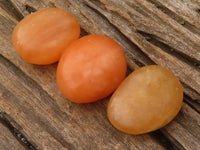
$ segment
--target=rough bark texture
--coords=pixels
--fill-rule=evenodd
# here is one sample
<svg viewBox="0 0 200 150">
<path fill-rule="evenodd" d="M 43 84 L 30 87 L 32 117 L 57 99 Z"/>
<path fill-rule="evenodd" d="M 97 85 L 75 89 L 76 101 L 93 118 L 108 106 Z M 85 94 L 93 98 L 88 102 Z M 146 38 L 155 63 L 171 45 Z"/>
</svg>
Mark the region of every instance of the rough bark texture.
<svg viewBox="0 0 200 150">
<path fill-rule="evenodd" d="M 77 0 L 0 0 L 0 112 L 3 117 L 8 123 L 7 124 L 0 122 L 0 133 L 0 149 L 6 149 L 14 147 L 19 149 L 23 149 L 23 144 L 26 148 L 33 149 L 60 149 L 122 149 L 176 149 L 199 150 L 200 146 L 200 73 L 200 2 L 197 0 L 190 1 L 186 0 L 126 0 L 122 1 L 106 0 L 87 0 L 85 1 Z M 115 129 L 109 122 L 106 115 L 106 106 L 109 98 L 100 101 L 92 104 L 88 104 L 80 105 L 72 103 L 64 98 L 57 87 L 55 78 L 56 68 L 57 64 L 45 66 L 39 66 L 28 64 L 20 58 L 12 46 L 11 37 L 13 29 L 20 20 L 32 12 L 45 7 L 56 7 L 66 9 L 76 16 L 82 28 L 82 36 L 89 33 L 108 35 L 117 41 L 123 48 L 127 57 L 127 62 L 131 70 L 145 65 L 154 64 L 159 64 L 173 71 L 179 78 L 183 84 L 185 94 L 183 107 L 178 115 L 170 124 L 158 131 L 148 134 L 136 136 L 125 134 Z M 12 134 L 8 130 L 15 131 L 19 134 Z M 14 136 L 21 142 L 21 146 Z"/>
</svg>

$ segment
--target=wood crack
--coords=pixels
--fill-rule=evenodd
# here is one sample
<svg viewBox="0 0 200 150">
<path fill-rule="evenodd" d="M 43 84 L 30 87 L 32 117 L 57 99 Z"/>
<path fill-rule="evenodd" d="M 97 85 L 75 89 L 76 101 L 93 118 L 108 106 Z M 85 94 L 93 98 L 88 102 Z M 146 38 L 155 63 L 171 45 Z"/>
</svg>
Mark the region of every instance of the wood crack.
<svg viewBox="0 0 200 150">
<path fill-rule="evenodd" d="M 169 139 L 169 138 L 164 135 L 162 131 L 158 130 L 155 130 L 157 131 L 152 131 L 154 132 L 150 133 L 151 136 L 161 143 L 163 144 L 161 145 L 163 145 L 169 150 L 180 150 L 180 146 L 176 147 L 178 146 L 173 144 L 175 143 L 170 140 Z"/>
<path fill-rule="evenodd" d="M 32 150 L 37 150 L 35 146 L 33 145 L 35 144 L 30 143 L 25 136 L 21 133 L 20 132 L 19 130 L 15 128 L 9 120 L 11 120 L 7 118 L 11 118 L 9 115 L 4 112 L 1 112 L 0 110 L 0 123 L 2 123 L 5 127 L 9 129 L 10 131 L 14 136 L 24 147 L 29 149 Z M 19 126 L 18 124 L 17 126 Z"/>
<path fill-rule="evenodd" d="M 0 7 L 3 9 L 14 18 L 18 21 L 19 21 L 25 17 L 20 13 L 20 11 L 19 10 L 11 0 L 0 0 Z"/>
<path fill-rule="evenodd" d="M 158 37 L 157 37 L 154 35 L 141 31 L 138 30 L 137 32 L 142 35 L 142 36 L 146 38 L 147 41 L 160 48 L 169 54 L 170 54 L 176 57 L 180 60 L 181 60 L 192 66 L 194 66 L 198 68 L 199 70 L 200 68 L 200 62 L 195 62 L 197 61 L 193 59 L 187 55 L 176 50 L 172 47 L 171 47 L 165 43 L 163 43 L 163 41 Z"/>
<path fill-rule="evenodd" d="M 166 129 L 164 128 L 165 129 L 161 129 L 161 131 L 163 134 L 164 135 L 174 144 L 175 150 L 177 148 L 179 150 L 188 150 L 184 148 L 174 137 L 170 135 Z"/>
<path fill-rule="evenodd" d="M 198 34 L 196 35 L 200 36 L 200 30 L 196 27 L 187 21 L 185 20 L 180 16 L 166 7 L 156 0 L 146 0 L 148 1 L 155 5 L 156 7 L 164 13 L 168 15 L 170 17 L 176 21 L 181 25 L 189 30 L 195 34 Z"/>
<path fill-rule="evenodd" d="M 36 11 L 36 9 L 31 6 L 30 6 L 27 4 L 26 3 L 25 8 L 30 14 Z"/>
<path fill-rule="evenodd" d="M 200 15 L 200 9 L 197 9 L 197 11 Z"/>
<path fill-rule="evenodd" d="M 190 107 L 200 114 L 200 102 L 193 101 L 192 102 L 188 96 L 184 95 L 184 99 L 185 103 L 189 105 Z"/>
</svg>

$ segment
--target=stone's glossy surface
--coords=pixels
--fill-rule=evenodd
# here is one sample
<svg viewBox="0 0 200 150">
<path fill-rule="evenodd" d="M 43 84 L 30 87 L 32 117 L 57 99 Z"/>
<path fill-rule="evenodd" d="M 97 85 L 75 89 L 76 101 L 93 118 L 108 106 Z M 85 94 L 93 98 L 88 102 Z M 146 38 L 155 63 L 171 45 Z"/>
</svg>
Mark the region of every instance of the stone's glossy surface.
<svg viewBox="0 0 200 150">
<path fill-rule="evenodd" d="M 12 38 L 13 44 L 16 50 L 21 57 L 25 60 L 30 63 L 42 65 L 49 64 L 56 62 L 60 59 L 61 54 L 66 47 L 74 40 L 79 38 L 80 32 L 80 27 L 75 17 L 71 14 L 65 10 L 56 8 L 47 8 L 38 11 L 28 16 L 19 22 L 19 23 L 15 28 L 13 32 Z"/>
<path fill-rule="evenodd" d="M 101 99 L 107 96 L 113 92 L 119 85 L 123 80 L 125 76 L 127 67 L 125 55 L 121 47 L 112 39 L 106 36 L 100 35 L 88 35 L 73 42 L 66 50 L 63 54 L 60 61 L 58 65 L 57 74 L 57 82 L 60 89 L 64 96 L 70 100 L 77 103 L 87 103 L 96 101 Z"/>
<path fill-rule="evenodd" d="M 183 90 L 181 85 L 177 77 L 170 71 L 160 66 L 154 65 L 143 67 L 138 69 L 129 75 L 121 84 L 112 96 L 108 105 L 108 117 L 111 123 L 118 129 L 124 132 L 132 134 L 141 134 L 153 131 L 158 129 L 164 126 L 170 122 L 177 114 L 182 106 L 183 96 Z"/>
</svg>

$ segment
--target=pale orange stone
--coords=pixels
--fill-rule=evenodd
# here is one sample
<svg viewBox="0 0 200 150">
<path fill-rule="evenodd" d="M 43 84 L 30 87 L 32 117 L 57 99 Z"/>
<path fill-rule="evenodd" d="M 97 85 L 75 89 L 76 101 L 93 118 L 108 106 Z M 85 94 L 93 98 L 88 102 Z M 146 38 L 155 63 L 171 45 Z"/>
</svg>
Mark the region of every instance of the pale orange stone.
<svg viewBox="0 0 200 150">
<path fill-rule="evenodd" d="M 49 64 L 56 62 L 60 59 L 62 53 L 69 44 L 73 41 L 79 38 L 80 32 L 80 27 L 78 22 L 74 16 L 67 11 L 62 9 L 54 8 L 47 8 L 38 11 L 26 17 L 22 20 L 19 23 L 15 28 L 13 32 L 12 38 L 13 44 L 16 50 L 21 57 L 25 60 L 30 63 L 42 65 Z"/>
<path fill-rule="evenodd" d="M 129 75 L 121 84 L 112 96 L 108 105 L 108 117 L 111 123 L 118 129 L 124 132 L 132 134 L 141 134 L 153 131 L 163 127 L 167 124 L 176 116 L 180 109 L 182 105 L 183 97 L 183 90 L 181 84 L 176 76 L 170 71 L 160 66 L 156 65 L 152 65 L 144 67 L 138 69 Z"/>
</svg>

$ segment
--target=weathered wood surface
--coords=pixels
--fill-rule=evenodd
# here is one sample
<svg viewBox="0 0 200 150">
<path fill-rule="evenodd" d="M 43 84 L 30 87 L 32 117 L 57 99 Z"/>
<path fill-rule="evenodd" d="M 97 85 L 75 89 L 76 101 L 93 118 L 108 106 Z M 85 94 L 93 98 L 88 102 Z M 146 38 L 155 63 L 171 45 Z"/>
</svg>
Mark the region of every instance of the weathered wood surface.
<svg viewBox="0 0 200 150">
<path fill-rule="evenodd" d="M 25 150 L 25 149 L 17 140 L 12 134 L 9 130 L 10 129 L 6 128 L 2 123 L 1 125 L 2 121 L 0 124 L 0 148 L 2 150 Z"/>
<path fill-rule="evenodd" d="M 200 2 L 197 0 L 190 1 L 184 0 L 127 0 L 123 1 L 105 0 L 88 0 L 84 1 L 78 0 L 0 0 L 0 111 L 10 124 L 16 130 L 26 139 L 29 144 L 21 143 L 31 149 L 71 149 L 143 149 L 176 149 L 199 150 L 200 146 L 200 63 Z M 79 21 L 83 30 L 82 34 L 92 33 L 108 35 L 116 40 L 123 48 L 126 54 L 129 67 L 131 69 L 141 66 L 155 63 L 164 66 L 174 72 L 180 79 L 184 86 L 184 91 L 187 96 L 184 97 L 185 101 L 180 113 L 170 124 L 158 131 L 148 134 L 136 136 L 124 134 L 112 127 L 106 116 L 106 106 L 109 98 L 92 104 L 87 104 L 81 105 L 72 103 L 64 98 L 57 88 L 55 77 L 56 68 L 57 64 L 45 66 L 38 66 L 29 64 L 23 61 L 17 54 L 12 46 L 11 37 L 12 31 L 15 25 L 25 16 L 34 11 L 46 7 L 56 7 L 66 9 L 75 15 Z M 12 136 L 8 133 L 5 137 L 0 136 L 0 145 L 6 149 L 5 141 L 10 138 L 10 142 L 14 140 Z M 6 129 L 2 126 L 0 121 L 0 133 L 7 133 Z M 19 142 L 12 142 L 11 146 L 19 146 Z"/>
</svg>

